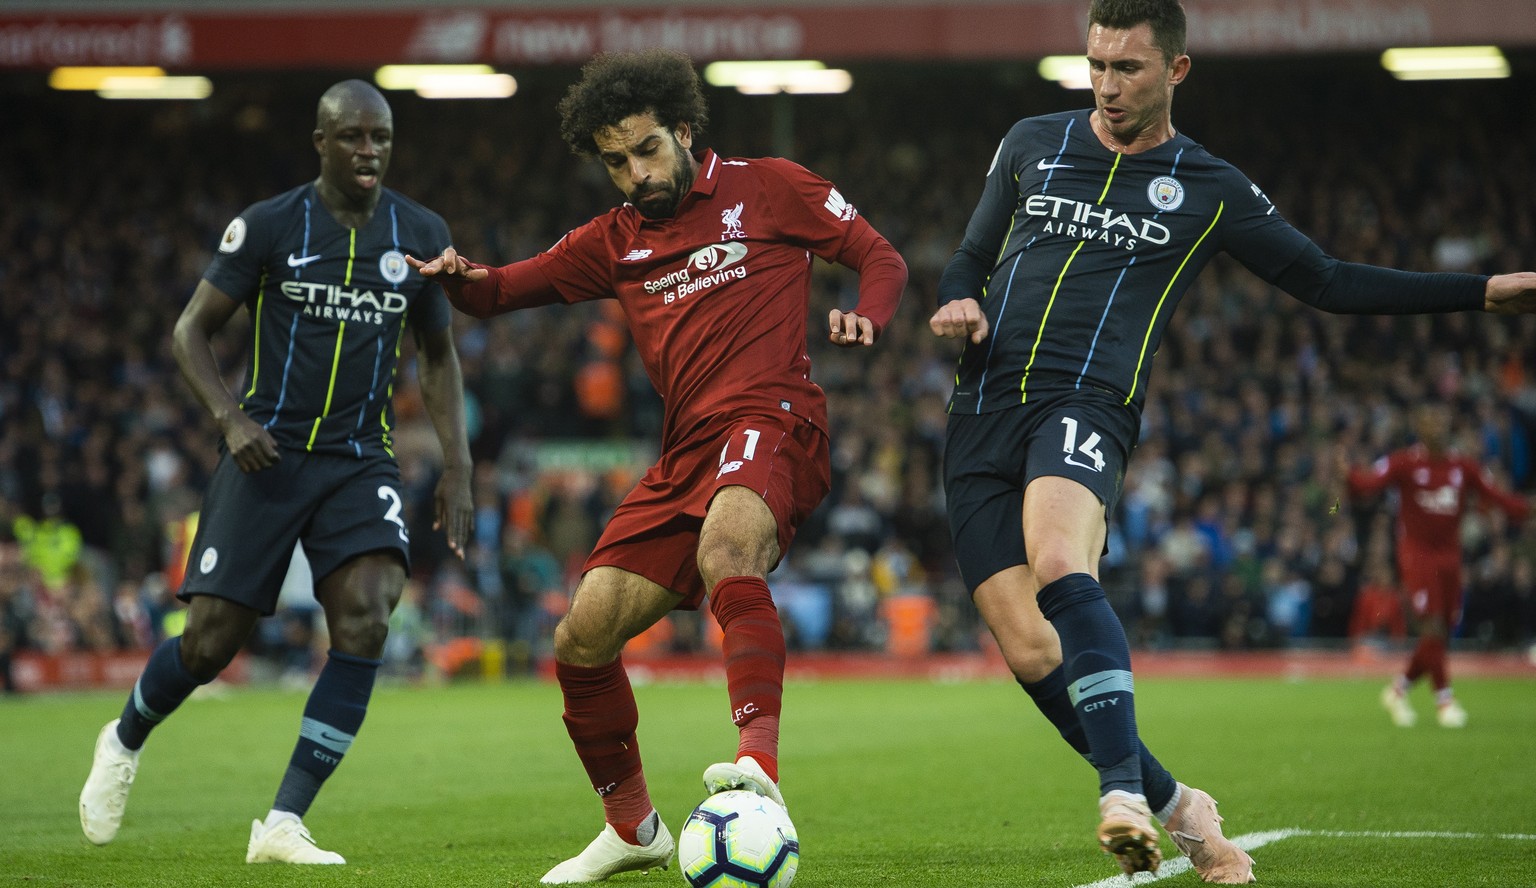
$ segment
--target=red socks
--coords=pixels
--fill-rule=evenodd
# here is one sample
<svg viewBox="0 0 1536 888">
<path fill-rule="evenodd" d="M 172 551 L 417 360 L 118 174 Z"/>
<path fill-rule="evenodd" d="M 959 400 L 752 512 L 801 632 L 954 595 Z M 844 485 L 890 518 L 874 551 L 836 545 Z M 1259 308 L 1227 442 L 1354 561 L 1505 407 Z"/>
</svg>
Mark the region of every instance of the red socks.
<svg viewBox="0 0 1536 888">
<path fill-rule="evenodd" d="M 556 663 L 556 673 L 565 701 L 564 721 L 579 757 L 604 805 L 605 819 L 626 842 L 637 845 L 636 831 L 654 809 L 646 788 L 635 731 L 638 723 L 638 710 L 621 658 L 596 668 Z"/>
<path fill-rule="evenodd" d="M 786 651 L 782 625 L 765 580 L 748 575 L 719 580 L 710 594 L 711 608 L 723 632 L 723 649 L 733 721 L 741 731 L 737 756 L 751 755 L 776 782 L 778 778 L 778 727 L 781 714 Z"/>
<path fill-rule="evenodd" d="M 1428 673 L 1434 689 L 1438 691 L 1449 686 L 1447 664 L 1447 644 L 1443 637 L 1426 635 L 1420 638 L 1412 655 L 1405 677 L 1410 685 L 1420 677 Z"/>
</svg>

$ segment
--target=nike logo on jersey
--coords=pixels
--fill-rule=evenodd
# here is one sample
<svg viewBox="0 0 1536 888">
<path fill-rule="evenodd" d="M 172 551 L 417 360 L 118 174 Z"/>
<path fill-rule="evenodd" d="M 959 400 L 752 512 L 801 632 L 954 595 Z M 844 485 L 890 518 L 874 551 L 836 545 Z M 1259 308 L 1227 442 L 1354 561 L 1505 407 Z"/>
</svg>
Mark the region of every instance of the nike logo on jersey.
<svg viewBox="0 0 1536 888">
<path fill-rule="evenodd" d="M 320 254 L 316 254 L 303 257 L 295 257 L 291 252 L 287 258 L 288 266 L 294 268 L 301 267 L 322 257 Z"/>
<path fill-rule="evenodd" d="M 1042 158 L 1037 164 L 1037 169 L 1044 171 L 1056 169 L 1069 169 L 1074 165 L 1058 163 L 1048 163 Z"/>
</svg>

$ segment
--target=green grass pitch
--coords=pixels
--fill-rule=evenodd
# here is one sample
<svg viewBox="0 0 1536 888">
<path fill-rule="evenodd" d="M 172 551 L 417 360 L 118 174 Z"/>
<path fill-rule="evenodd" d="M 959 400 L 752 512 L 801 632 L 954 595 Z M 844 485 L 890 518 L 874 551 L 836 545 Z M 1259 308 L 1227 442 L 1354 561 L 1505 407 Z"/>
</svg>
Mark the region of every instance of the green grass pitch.
<svg viewBox="0 0 1536 888">
<path fill-rule="evenodd" d="M 144 754 L 123 829 L 113 845 L 93 848 L 80 833 L 75 807 L 96 732 L 122 706 L 120 693 L 0 699 L 0 886 L 534 886 L 549 867 L 581 849 L 601 827 L 600 809 L 563 730 L 559 690 L 550 683 L 380 688 L 357 743 L 306 819 L 321 845 L 347 856 L 347 867 L 247 866 L 243 861 L 250 820 L 266 812 L 292 746 L 304 698 L 302 692 L 234 689 L 223 699 L 193 699 L 156 733 Z M 1229 836 L 1270 834 L 1254 852 L 1262 885 L 1318 887 L 1536 886 L 1536 681 L 1471 679 L 1458 686 L 1471 723 L 1459 732 L 1435 727 L 1425 690 L 1416 693 L 1422 724 L 1407 730 L 1389 726 L 1372 682 L 1151 678 L 1137 682 L 1142 736 L 1176 775 L 1220 799 Z M 792 682 L 785 701 L 783 786 L 803 844 L 797 888 L 1086 886 L 1114 877 L 1117 869 L 1094 846 L 1096 784 L 1091 770 L 1060 742 L 1016 686 L 1005 682 L 949 683 L 890 681 Z M 674 834 L 700 796 L 702 768 L 735 752 L 724 687 L 702 684 L 638 686 L 641 741 L 651 793 Z M 639 888 L 684 884 L 675 864 L 669 871 L 618 875 L 607 884 Z M 1187 870 L 1158 881 L 1169 886 L 1200 884 Z"/>
</svg>

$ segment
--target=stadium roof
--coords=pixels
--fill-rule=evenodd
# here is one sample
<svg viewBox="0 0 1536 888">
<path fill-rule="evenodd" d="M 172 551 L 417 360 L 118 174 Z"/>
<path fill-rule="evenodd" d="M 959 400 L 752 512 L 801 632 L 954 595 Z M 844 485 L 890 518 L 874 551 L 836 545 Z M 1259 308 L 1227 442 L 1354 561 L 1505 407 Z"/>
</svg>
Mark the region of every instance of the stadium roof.
<svg viewBox="0 0 1536 888">
<path fill-rule="evenodd" d="M 1082 51 L 1085 0 L 1023 0 L 947 3 L 930 0 L 758 0 L 749 6 L 694 0 L 661 3 L 626 0 L 459 4 L 450 0 L 305 0 L 159 0 L 148 2 L 9 0 L 0 11 L 0 69 L 35 69 L 63 65 L 158 65 L 170 68 L 337 68 L 396 62 L 485 62 L 500 65 L 571 64 L 604 50 L 666 46 L 688 51 L 696 60 L 792 58 L 915 60 L 1022 59 Z M 1188 0 L 1191 52 L 1212 55 L 1376 51 L 1392 46 L 1497 43 L 1507 47 L 1536 46 L 1536 16 L 1511 14 L 1507 0 Z"/>
</svg>

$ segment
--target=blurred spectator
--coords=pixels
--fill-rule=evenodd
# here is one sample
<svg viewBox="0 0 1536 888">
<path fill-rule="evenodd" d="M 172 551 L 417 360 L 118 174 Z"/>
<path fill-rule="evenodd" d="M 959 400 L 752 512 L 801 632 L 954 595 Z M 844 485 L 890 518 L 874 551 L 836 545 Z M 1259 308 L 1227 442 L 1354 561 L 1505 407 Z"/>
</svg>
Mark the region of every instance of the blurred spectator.
<svg viewBox="0 0 1536 888">
<path fill-rule="evenodd" d="M 14 125 L 0 145 L 0 530 L 22 536 L 46 583 L 10 548 L 0 550 L 0 651 L 151 645 L 184 614 L 174 601 L 204 484 L 217 453 L 201 444 L 217 435 L 174 371 L 167 323 L 189 296 L 226 222 L 255 196 L 287 187 L 310 161 L 286 136 L 311 127 L 309 96 L 331 81 L 325 73 L 285 80 L 229 74 L 205 103 L 105 103 L 92 96 L 30 90 L 15 73 L 0 82 Z M 1448 403 L 1469 435 L 1465 447 L 1522 492 L 1536 484 L 1536 317 L 1335 317 L 1316 312 L 1220 259 L 1193 286 L 1164 337 L 1104 571 L 1136 644 L 1248 647 L 1397 631 L 1373 565 L 1390 564 L 1392 540 L 1366 513 L 1329 514 L 1339 496 L 1332 449 L 1363 458 L 1407 443 L 1407 411 L 1426 399 Z M 926 331 L 938 273 L 959 241 L 992 146 L 1018 117 L 1081 105 L 1081 95 L 984 66 L 904 65 L 874 69 L 847 95 L 799 97 L 793 156 L 837 181 L 905 255 L 912 270 L 908 293 L 876 352 L 854 358 L 812 337 L 807 346 L 829 400 L 835 491 L 802 529 L 781 571 L 790 600 L 813 588 L 830 607 L 825 634 L 802 612 L 799 644 L 874 649 L 886 643 L 877 606 L 895 590 L 933 599 L 931 648 L 974 649 L 975 610 L 957 585 L 938 474 L 955 354 Z M 1503 113 L 1527 100 L 1532 79 L 1410 85 L 1313 69 L 1303 60 L 1207 60 L 1201 64 L 1242 73 L 1182 86 L 1178 126 L 1247 171 L 1287 217 L 1339 258 L 1426 270 L 1506 271 L 1529 265 L 1536 219 L 1516 196 L 1536 193 L 1536 119 Z M 656 437 L 660 404 L 607 304 L 587 304 L 456 324 L 471 422 L 480 531 L 467 571 L 456 570 L 429 526 L 438 455 L 416 393 L 413 343 L 404 342 L 396 399 L 417 587 L 400 606 L 421 619 L 420 646 L 466 631 L 543 651 L 580 563 L 613 505 L 607 466 L 542 468 L 535 455 Z M 611 184 L 550 141 L 515 137 L 547 125 L 571 72 L 548 71 L 526 78 L 514 103 L 395 101 L 403 155 L 429 155 L 434 131 L 472 132 L 459 165 L 401 164 L 399 188 L 433 195 L 467 253 L 498 265 L 548 247 L 571 226 L 609 208 Z M 1536 530 L 1476 519 L 1468 524 L 1469 599 L 1461 643 L 1502 647 L 1536 641 Z M 750 155 L 780 153 L 763 118 L 763 98 L 712 92 L 715 141 Z M 244 374 L 239 318 L 214 344 L 231 386 Z M 818 265 L 816 302 L 852 305 L 850 275 Z M 705 645 L 705 625 L 681 617 L 671 648 Z M 1392 150 L 1366 165 L 1358 150 L 1385 130 L 1396 134 Z M 1472 122 L 1457 129 L 1395 125 L 1427 113 Z M 980 110 L 952 100 L 957 93 L 993 96 Z M 917 137 L 901 129 L 911 119 L 926 121 Z"/>
</svg>

